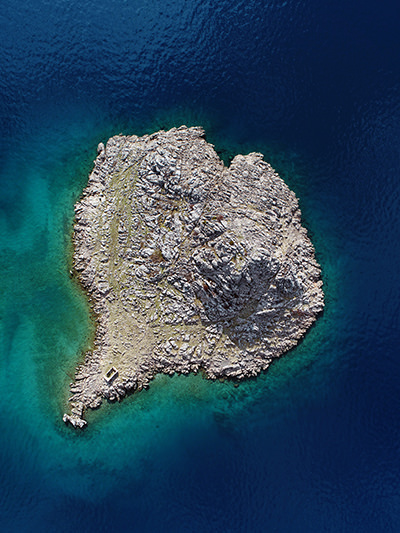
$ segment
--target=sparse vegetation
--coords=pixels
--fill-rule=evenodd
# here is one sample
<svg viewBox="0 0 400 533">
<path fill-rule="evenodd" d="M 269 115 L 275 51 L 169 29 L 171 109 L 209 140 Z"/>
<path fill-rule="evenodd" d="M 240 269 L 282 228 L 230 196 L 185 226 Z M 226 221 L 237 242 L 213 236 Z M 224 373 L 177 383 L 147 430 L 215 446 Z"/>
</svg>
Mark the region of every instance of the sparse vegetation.
<svg viewBox="0 0 400 533">
<path fill-rule="evenodd" d="M 160 249 L 158 248 L 154 250 L 154 251 L 150 256 L 149 258 L 152 263 L 160 263 L 164 261 L 164 258 Z"/>
</svg>

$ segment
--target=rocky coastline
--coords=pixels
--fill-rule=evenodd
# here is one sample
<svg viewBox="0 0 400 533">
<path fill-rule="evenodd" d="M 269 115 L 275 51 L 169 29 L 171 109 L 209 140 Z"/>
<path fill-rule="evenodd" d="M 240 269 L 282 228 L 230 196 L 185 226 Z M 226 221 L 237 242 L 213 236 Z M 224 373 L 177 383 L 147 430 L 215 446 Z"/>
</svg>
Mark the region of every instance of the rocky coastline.
<svg viewBox="0 0 400 533">
<path fill-rule="evenodd" d="M 74 271 L 90 299 L 97 321 L 94 349 L 86 353 L 84 361 L 77 369 L 69 400 L 69 412 L 62 417 L 65 423 L 81 428 L 86 425 L 85 411 L 99 407 L 103 400 L 120 401 L 126 394 L 146 388 L 156 373 L 185 373 L 203 371 L 208 378 L 248 378 L 266 370 L 273 360 L 295 346 L 323 310 L 324 304 L 320 267 L 316 261 L 314 249 L 301 220 L 297 198 L 259 153 L 236 156 L 227 169 L 210 143 L 206 143 L 203 129 L 182 127 L 141 137 L 120 135 L 110 138 L 105 146 L 100 142 L 93 170 L 81 199 L 75 206 L 74 245 Z"/>
</svg>

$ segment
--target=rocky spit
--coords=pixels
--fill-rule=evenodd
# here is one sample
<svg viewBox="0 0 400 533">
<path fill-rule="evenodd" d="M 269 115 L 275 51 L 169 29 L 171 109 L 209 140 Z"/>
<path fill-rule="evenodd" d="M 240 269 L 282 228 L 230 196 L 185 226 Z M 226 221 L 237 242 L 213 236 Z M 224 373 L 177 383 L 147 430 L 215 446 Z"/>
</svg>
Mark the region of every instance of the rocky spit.
<svg viewBox="0 0 400 533">
<path fill-rule="evenodd" d="M 259 153 L 236 156 L 227 169 L 210 143 L 206 143 L 203 129 L 182 127 L 143 136 L 116 136 L 109 139 L 106 146 L 99 144 L 97 158 L 82 197 L 75 207 L 74 246 L 74 271 L 89 296 L 97 322 L 94 349 L 86 353 L 84 361 L 76 370 L 75 382 L 71 384 L 70 411 L 62 419 L 75 427 L 85 427 L 85 410 L 99 407 L 103 400 L 121 400 L 126 394 L 146 388 L 156 373 L 185 373 L 203 371 L 208 378 L 249 378 L 268 368 L 272 361 L 296 345 L 324 307 L 320 268 L 315 259 L 314 248 L 303 227 L 297 198 Z"/>
</svg>

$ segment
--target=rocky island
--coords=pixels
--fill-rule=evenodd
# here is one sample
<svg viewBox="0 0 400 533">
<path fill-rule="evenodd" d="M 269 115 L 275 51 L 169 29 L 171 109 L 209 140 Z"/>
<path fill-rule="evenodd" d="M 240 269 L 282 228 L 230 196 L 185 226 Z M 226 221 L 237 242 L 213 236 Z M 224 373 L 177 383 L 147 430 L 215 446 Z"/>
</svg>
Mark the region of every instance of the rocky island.
<svg viewBox="0 0 400 533">
<path fill-rule="evenodd" d="M 105 146 L 100 142 L 97 159 L 82 197 L 75 207 L 74 246 L 74 271 L 90 299 L 97 323 L 94 345 L 76 371 L 75 382 L 71 384 L 70 413 L 63 416 L 64 421 L 76 427 L 85 427 L 85 410 L 99 407 L 103 399 L 118 401 L 128 393 L 144 389 L 157 373 L 185 373 L 203 371 L 208 378 L 247 378 L 267 369 L 272 361 L 296 345 L 323 309 L 324 301 L 320 271 L 312 244 L 302 223 L 297 198 L 259 153 L 236 156 L 227 169 L 210 143 L 206 143 L 203 129 L 182 127 L 141 137 L 120 135 L 110 138 Z"/>
</svg>

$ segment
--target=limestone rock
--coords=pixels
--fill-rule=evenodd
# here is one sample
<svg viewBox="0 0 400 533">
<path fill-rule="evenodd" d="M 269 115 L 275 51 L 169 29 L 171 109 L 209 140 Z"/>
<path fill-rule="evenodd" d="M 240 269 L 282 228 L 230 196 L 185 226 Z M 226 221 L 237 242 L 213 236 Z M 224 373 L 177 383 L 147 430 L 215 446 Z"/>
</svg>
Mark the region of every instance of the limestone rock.
<svg viewBox="0 0 400 533">
<path fill-rule="evenodd" d="M 99 143 L 98 156 L 82 198 L 75 207 L 76 219 L 74 233 L 74 266 L 76 274 L 89 296 L 98 319 L 94 351 L 86 354 L 85 361 L 77 370 L 70 401 L 82 408 L 80 415 L 65 415 L 64 420 L 75 426 L 82 417 L 85 409 L 98 407 L 102 399 L 119 400 L 127 393 L 147 387 L 156 373 L 193 372 L 203 369 L 209 378 L 246 378 L 268 368 L 272 360 L 296 345 L 324 307 L 320 269 L 315 259 L 314 248 L 301 224 L 301 215 L 296 197 L 260 154 L 237 155 L 226 169 L 211 144 L 205 142 L 203 129 L 182 127 L 141 137 L 119 135 L 108 140 L 106 147 Z"/>
</svg>

